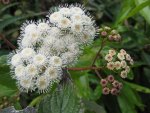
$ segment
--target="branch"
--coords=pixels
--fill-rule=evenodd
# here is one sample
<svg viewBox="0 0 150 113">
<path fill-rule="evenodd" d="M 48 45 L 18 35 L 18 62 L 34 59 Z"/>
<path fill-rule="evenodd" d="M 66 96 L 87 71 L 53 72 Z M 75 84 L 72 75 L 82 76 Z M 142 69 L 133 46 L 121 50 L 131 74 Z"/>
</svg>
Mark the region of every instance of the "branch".
<svg viewBox="0 0 150 113">
<path fill-rule="evenodd" d="M 101 50 L 103 49 L 104 43 L 104 41 L 105 43 L 104 38 L 102 38 L 101 46 L 95 57 L 92 64 L 93 67 L 97 59 L 100 54 Z"/>
<path fill-rule="evenodd" d="M 17 48 L 9 41 L 2 35 L 0 33 L 0 37 L 3 41 L 4 40 L 5 43 L 14 50 L 15 49 Z"/>
<path fill-rule="evenodd" d="M 99 70 L 103 68 L 104 67 L 83 67 L 79 68 L 73 67 L 75 68 L 67 68 L 68 70 L 77 71 L 92 70 Z"/>
</svg>

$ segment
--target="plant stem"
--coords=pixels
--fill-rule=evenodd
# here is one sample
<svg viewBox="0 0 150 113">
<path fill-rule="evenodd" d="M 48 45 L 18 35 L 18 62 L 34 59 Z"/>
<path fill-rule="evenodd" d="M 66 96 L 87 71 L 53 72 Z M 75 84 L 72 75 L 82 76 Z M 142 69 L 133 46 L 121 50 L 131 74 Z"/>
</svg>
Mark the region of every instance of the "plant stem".
<svg viewBox="0 0 150 113">
<path fill-rule="evenodd" d="M 32 102 L 28 105 L 31 107 L 33 107 L 34 106 L 42 100 L 43 95 L 41 95 L 39 96 L 32 100 Z"/>
<path fill-rule="evenodd" d="M 95 57 L 92 64 L 93 67 L 97 59 L 100 54 L 101 50 L 103 49 L 104 43 L 105 42 L 103 37 L 102 40 L 100 48 Z"/>
<path fill-rule="evenodd" d="M 95 70 L 95 72 L 100 79 L 102 79 L 102 78 L 99 72 L 97 71 L 99 70 Z"/>
<path fill-rule="evenodd" d="M 72 68 L 67 68 L 68 70 L 77 71 L 92 70 L 99 70 L 103 68 L 104 67 L 84 67 L 78 68 L 74 67 Z"/>
<path fill-rule="evenodd" d="M 14 50 L 15 49 L 17 48 L 9 41 L 2 35 L 0 33 L 0 37 L 3 41 L 4 40 L 5 43 Z"/>
</svg>

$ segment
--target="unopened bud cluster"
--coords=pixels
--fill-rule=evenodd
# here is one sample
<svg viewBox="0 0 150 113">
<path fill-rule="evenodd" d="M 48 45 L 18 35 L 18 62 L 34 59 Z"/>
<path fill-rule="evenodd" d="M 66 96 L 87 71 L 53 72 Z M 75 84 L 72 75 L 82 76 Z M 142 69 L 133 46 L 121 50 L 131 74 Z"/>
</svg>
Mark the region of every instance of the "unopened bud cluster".
<svg viewBox="0 0 150 113">
<path fill-rule="evenodd" d="M 105 56 L 105 61 L 107 62 L 106 67 L 110 70 L 115 71 L 119 73 L 120 73 L 120 77 L 125 78 L 127 77 L 127 75 L 130 71 L 130 66 L 133 65 L 133 60 L 129 54 L 123 49 L 122 48 L 119 52 L 115 51 L 117 50 L 111 49 L 109 51 Z"/>
<path fill-rule="evenodd" d="M 111 94 L 114 95 L 120 94 L 119 93 L 122 88 L 122 83 L 118 82 L 120 81 L 115 80 L 114 76 L 113 75 L 109 75 L 107 78 L 103 79 L 101 79 L 100 83 L 102 86 L 102 93 L 105 95 Z"/>
<path fill-rule="evenodd" d="M 102 38 L 106 38 L 110 41 L 120 41 L 121 39 L 121 37 L 119 33 L 115 30 L 110 28 L 110 27 L 105 26 L 101 28 L 100 29 L 100 34 Z"/>
<path fill-rule="evenodd" d="M 72 6 L 60 7 L 59 6 L 58 10 L 47 15 L 47 19 L 41 20 L 37 22 L 31 21 L 24 23 L 21 29 L 21 35 L 18 41 L 19 47 L 14 53 L 10 55 L 9 63 L 11 65 L 13 76 L 17 81 L 18 86 L 21 90 L 26 92 L 31 91 L 37 91 L 40 93 L 48 91 L 51 85 L 55 82 L 59 82 L 62 76 L 62 68 L 65 67 L 71 66 L 76 63 L 78 58 L 82 52 L 84 46 L 91 44 L 95 36 L 96 30 L 94 22 L 87 12 L 82 8 L 76 6 L 70 5 Z"/>
</svg>

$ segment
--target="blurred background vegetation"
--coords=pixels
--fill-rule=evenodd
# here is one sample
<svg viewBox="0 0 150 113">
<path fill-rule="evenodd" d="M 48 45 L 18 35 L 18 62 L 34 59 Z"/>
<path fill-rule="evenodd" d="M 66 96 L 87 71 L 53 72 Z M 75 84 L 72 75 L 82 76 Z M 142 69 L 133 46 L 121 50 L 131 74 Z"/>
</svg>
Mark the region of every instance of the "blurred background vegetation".
<svg viewBox="0 0 150 113">
<path fill-rule="evenodd" d="M 123 81 L 124 87 L 120 95 L 116 96 L 106 96 L 102 95 L 101 88 L 99 83 L 99 79 L 90 71 L 78 72 L 70 72 L 77 89 L 78 96 L 84 99 L 86 108 L 86 113 L 150 113 L 150 49 L 150 0 L 0 0 L 0 109 L 13 105 L 17 109 L 21 109 L 33 104 L 32 101 L 38 94 L 27 94 L 23 93 L 19 95 L 18 90 L 15 85 L 15 81 L 11 79 L 9 72 L 9 68 L 7 64 L 7 54 L 13 50 L 14 46 L 17 47 L 17 43 L 16 41 L 19 35 L 19 30 L 22 23 L 26 21 L 31 19 L 36 20 L 42 18 L 46 15 L 48 10 L 58 6 L 58 5 L 66 3 L 70 4 L 73 3 L 79 3 L 83 4 L 86 8 L 96 20 L 97 26 L 107 25 L 118 30 L 123 37 L 123 41 L 119 43 L 106 43 L 111 47 L 120 49 L 123 48 L 129 52 L 135 61 L 135 64 L 132 71 L 129 76 L 126 80 L 127 82 Z M 92 60 L 98 49 L 100 44 L 100 39 L 98 36 L 95 41 L 93 46 L 89 47 L 85 50 L 85 54 L 81 57 L 77 66 L 81 67 L 90 65 Z M 96 65 L 100 65 L 97 61 Z M 8 42 L 9 40 L 13 45 Z"/>
</svg>

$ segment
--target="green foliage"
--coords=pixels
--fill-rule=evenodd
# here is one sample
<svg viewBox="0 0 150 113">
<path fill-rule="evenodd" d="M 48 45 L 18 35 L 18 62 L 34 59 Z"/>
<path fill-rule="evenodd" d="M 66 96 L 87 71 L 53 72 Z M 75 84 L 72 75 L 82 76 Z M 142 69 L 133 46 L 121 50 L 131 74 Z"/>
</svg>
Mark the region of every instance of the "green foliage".
<svg viewBox="0 0 150 113">
<path fill-rule="evenodd" d="M 38 111 L 40 113 L 79 113 L 80 109 L 79 99 L 77 97 L 75 93 L 74 87 L 72 83 L 68 82 L 70 83 L 67 83 L 62 86 L 61 86 L 57 89 L 51 94 L 49 94 L 45 97 L 44 98 L 41 102 L 39 106 Z"/>
</svg>

